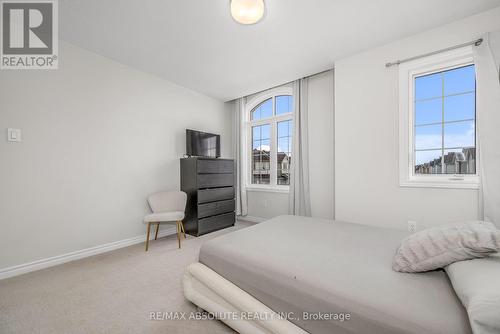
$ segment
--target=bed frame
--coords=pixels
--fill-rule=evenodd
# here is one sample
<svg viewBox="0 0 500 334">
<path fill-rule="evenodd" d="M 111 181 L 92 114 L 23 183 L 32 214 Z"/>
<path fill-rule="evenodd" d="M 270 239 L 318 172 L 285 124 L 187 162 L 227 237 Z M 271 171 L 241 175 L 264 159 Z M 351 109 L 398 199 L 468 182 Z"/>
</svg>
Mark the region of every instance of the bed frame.
<svg viewBox="0 0 500 334">
<path fill-rule="evenodd" d="M 244 291 L 206 266 L 200 263 L 192 263 L 186 270 L 183 279 L 183 285 L 185 297 L 200 308 L 214 314 L 228 314 L 244 312 L 257 315 L 261 314 L 272 319 L 265 319 L 257 317 L 250 319 L 235 319 L 225 316 L 218 317 L 219 319 L 239 333 L 264 334 L 305 334 L 307 332 L 285 319 L 278 317 L 278 314 Z"/>
</svg>

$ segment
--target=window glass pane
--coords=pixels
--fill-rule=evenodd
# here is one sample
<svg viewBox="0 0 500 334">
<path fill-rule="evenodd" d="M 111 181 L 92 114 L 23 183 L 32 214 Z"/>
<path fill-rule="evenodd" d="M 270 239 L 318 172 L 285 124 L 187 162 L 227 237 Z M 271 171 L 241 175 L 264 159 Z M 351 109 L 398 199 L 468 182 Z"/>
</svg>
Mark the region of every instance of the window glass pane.
<svg viewBox="0 0 500 334">
<path fill-rule="evenodd" d="M 253 120 L 257 120 L 270 117 L 272 116 L 272 99 L 267 99 L 256 107 L 255 107 L 251 113 L 251 119 Z"/>
<path fill-rule="evenodd" d="M 452 123 L 448 123 L 444 125 L 444 148 L 469 147 L 475 147 L 475 121 L 466 121 L 464 122 Z"/>
<path fill-rule="evenodd" d="M 286 138 L 278 138 L 278 152 L 290 152 L 290 142 L 288 137 L 284 137 Z"/>
<path fill-rule="evenodd" d="M 441 160 L 442 150 L 431 150 L 427 151 L 415 151 L 415 174 L 442 174 L 441 167 Z"/>
<path fill-rule="evenodd" d="M 444 173 L 449 174 L 476 174 L 475 148 L 458 148 L 460 149 L 445 150 L 444 161 Z"/>
<path fill-rule="evenodd" d="M 270 184 L 270 124 L 264 124 L 266 125 L 254 126 L 252 130 L 252 184 Z"/>
<path fill-rule="evenodd" d="M 451 121 L 471 119 L 475 119 L 475 93 L 468 93 L 468 94 L 449 96 L 450 97 L 445 97 L 444 101 L 445 117 L 444 121 Z"/>
<path fill-rule="evenodd" d="M 263 124 L 265 125 L 255 126 L 252 129 L 252 140 L 254 141 L 259 140 L 270 139 L 270 124 Z"/>
<path fill-rule="evenodd" d="M 262 139 L 261 138 L 261 134 L 260 136 L 261 131 L 261 127 L 259 126 L 257 126 L 252 128 L 252 137 L 253 141 L 258 140 Z"/>
<path fill-rule="evenodd" d="M 277 96 L 276 99 L 276 115 L 279 115 L 292 112 L 292 97 L 290 96 L 285 95 L 283 96 Z"/>
<path fill-rule="evenodd" d="M 261 140 L 259 149 L 264 152 L 262 153 L 264 154 L 269 154 L 270 150 L 270 139 L 266 139 L 268 140 Z"/>
<path fill-rule="evenodd" d="M 278 185 L 289 185 L 290 170 L 291 156 L 291 131 L 292 123 L 291 119 L 286 121 L 278 122 L 277 126 L 277 181 Z"/>
<path fill-rule="evenodd" d="M 442 96 L 442 84 L 441 73 L 434 74 L 422 76 L 415 78 L 415 100 L 419 100 L 438 97 Z"/>
<path fill-rule="evenodd" d="M 459 68 L 421 77 L 415 78 L 415 94 L 416 98 L 415 105 L 415 162 L 414 173 L 419 174 L 476 174 L 475 145 L 475 80 L 474 65 Z M 442 124 L 424 125 L 438 122 L 443 122 Z M 443 86 L 439 93 L 439 84 Z"/>
<path fill-rule="evenodd" d="M 264 125 L 260 126 L 261 130 L 261 139 L 270 139 L 270 125 Z"/>
<path fill-rule="evenodd" d="M 442 146 L 442 124 L 434 125 L 419 126 L 415 127 L 415 149 L 440 149 Z"/>
<path fill-rule="evenodd" d="M 436 98 L 438 99 L 427 100 L 419 102 L 415 102 L 415 124 L 417 125 L 433 123 L 442 122 L 442 98 Z"/>
<path fill-rule="evenodd" d="M 443 72 L 444 78 L 444 94 L 447 95 L 468 92 L 475 90 L 475 76 L 474 65 L 471 65 L 463 67 Z"/>
<path fill-rule="evenodd" d="M 282 152 L 278 152 L 278 159 L 277 180 L 277 184 L 280 185 L 289 185 L 290 183 L 290 169 L 291 157 L 289 154 Z"/>
<path fill-rule="evenodd" d="M 287 137 L 291 136 L 292 128 L 292 124 L 290 120 L 286 121 L 280 122 L 278 122 L 278 138 Z"/>
<path fill-rule="evenodd" d="M 287 139 L 291 137 L 291 131 L 290 133 L 291 125 L 291 120 L 285 120 L 287 121 L 278 122 L 278 131 L 277 136 L 280 140 L 280 138 L 284 138 Z"/>
</svg>

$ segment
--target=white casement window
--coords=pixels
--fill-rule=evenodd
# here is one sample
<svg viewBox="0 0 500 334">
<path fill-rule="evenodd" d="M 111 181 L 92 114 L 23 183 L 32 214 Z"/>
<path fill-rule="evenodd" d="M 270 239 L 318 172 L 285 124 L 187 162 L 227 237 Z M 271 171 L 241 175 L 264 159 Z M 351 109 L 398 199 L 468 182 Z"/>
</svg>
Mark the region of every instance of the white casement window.
<svg viewBox="0 0 500 334">
<path fill-rule="evenodd" d="M 266 190 L 270 191 L 287 192 L 289 187 L 292 144 L 293 120 L 293 90 L 289 87 L 279 87 L 249 98 L 245 106 L 245 114 L 247 125 L 246 135 L 248 167 L 247 189 Z"/>
<path fill-rule="evenodd" d="M 415 187 L 472 188 L 478 188 L 478 161 L 476 117 L 476 90 L 475 71 L 471 46 L 399 65 L 400 91 L 400 146 L 399 150 L 400 168 L 400 185 Z"/>
</svg>

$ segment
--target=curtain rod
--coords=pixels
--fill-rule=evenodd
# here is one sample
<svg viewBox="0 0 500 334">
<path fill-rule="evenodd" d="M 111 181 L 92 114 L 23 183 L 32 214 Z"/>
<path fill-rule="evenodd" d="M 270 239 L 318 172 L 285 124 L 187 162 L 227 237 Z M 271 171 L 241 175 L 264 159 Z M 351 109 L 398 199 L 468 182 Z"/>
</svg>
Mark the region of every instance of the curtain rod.
<svg viewBox="0 0 500 334">
<path fill-rule="evenodd" d="M 319 72 L 303 77 L 301 78 L 304 79 L 309 78 L 315 76 L 323 74 L 334 70 L 334 68 L 330 68 L 332 69 L 329 69 Z"/>
<path fill-rule="evenodd" d="M 297 80 L 293 80 L 293 81 L 286 82 L 281 84 L 270 87 L 260 91 L 243 96 L 244 98 L 249 96 L 261 93 L 269 90 L 283 86 L 289 84 L 290 84 Z M 299 78 L 300 79 L 304 79 L 312 77 L 318 75 L 326 73 L 334 70 L 334 66 L 333 68 L 322 71 Z"/>
<path fill-rule="evenodd" d="M 444 52 L 471 45 L 478 46 L 483 42 L 482 38 L 476 40 L 461 44 L 453 46 L 439 50 L 424 54 L 408 58 L 402 60 L 398 60 L 391 62 L 386 63 L 385 65 L 387 68 L 392 66 L 397 65 L 404 63 L 421 58 L 438 54 Z"/>
</svg>

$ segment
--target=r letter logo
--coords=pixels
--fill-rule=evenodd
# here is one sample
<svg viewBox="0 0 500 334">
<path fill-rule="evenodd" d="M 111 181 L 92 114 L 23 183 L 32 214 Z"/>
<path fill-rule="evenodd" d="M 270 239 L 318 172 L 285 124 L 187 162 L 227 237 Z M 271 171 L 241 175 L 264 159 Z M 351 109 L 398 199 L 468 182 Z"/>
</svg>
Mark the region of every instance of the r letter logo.
<svg viewBox="0 0 500 334">
<path fill-rule="evenodd" d="M 0 69 L 57 69 L 58 63 L 58 59 L 57 55 L 58 49 L 57 0 L 42 0 L 26 2 L 9 0 L 0 0 L 1 7 L 1 56 Z"/>
</svg>

